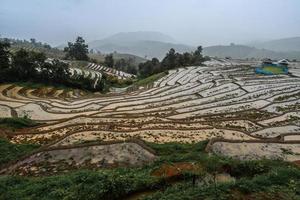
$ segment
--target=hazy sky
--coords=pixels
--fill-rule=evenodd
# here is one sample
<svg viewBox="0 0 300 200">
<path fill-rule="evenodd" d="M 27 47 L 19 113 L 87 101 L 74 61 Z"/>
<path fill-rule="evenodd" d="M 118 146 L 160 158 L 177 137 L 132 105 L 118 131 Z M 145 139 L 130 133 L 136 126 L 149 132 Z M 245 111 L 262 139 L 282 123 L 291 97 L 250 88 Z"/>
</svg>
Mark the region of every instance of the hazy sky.
<svg viewBox="0 0 300 200">
<path fill-rule="evenodd" d="M 105 37 L 118 32 L 141 31 L 158 31 L 170 35 L 180 42 L 194 45 L 203 44 L 201 45 L 227 44 L 231 42 L 240 43 L 246 43 L 250 41 L 270 39 L 295 36 L 300 36 L 300 0 L 0 0 L 0 36 L 22 38 L 28 39 L 33 37 L 40 41 L 48 42 L 53 45 L 64 43 L 68 40 L 73 40 L 77 35 L 81 35 L 88 41 Z"/>
</svg>

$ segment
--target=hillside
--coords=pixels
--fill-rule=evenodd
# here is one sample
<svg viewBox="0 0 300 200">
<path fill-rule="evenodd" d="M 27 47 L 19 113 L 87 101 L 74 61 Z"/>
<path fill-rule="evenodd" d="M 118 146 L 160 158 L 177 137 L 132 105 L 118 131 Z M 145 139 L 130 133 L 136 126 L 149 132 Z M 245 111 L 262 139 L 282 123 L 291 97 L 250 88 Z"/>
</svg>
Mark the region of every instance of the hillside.
<svg viewBox="0 0 300 200">
<path fill-rule="evenodd" d="M 46 44 L 39 43 L 41 42 L 32 43 L 29 41 L 23 40 L 7 39 L 10 41 L 11 45 L 10 51 L 12 52 L 16 52 L 18 50 L 22 48 L 29 51 L 34 51 L 41 52 L 45 53 L 47 57 L 51 58 L 60 59 L 64 59 L 65 55 L 65 54 L 62 49 L 63 49 L 63 46 L 59 47 L 52 47 L 49 45 L 45 43 Z M 125 54 L 114 52 L 113 55 L 115 60 L 124 59 L 126 60 L 131 59 L 133 60 L 135 65 L 139 65 L 138 64 L 146 61 L 147 60 L 143 58 L 135 55 L 129 54 Z M 95 59 L 100 63 L 104 61 L 105 55 L 103 54 L 93 53 L 92 55 L 91 52 L 88 56 L 93 59 Z M 0 41 L 5 39 L 1 38 L 0 37 Z"/>
<path fill-rule="evenodd" d="M 128 60 L 130 59 L 134 61 L 134 65 L 138 66 L 138 64 L 142 63 L 146 61 L 147 61 L 147 59 L 131 54 L 122 53 L 114 52 L 113 53 L 112 52 L 113 56 L 113 57 L 116 61 L 122 59 Z M 104 62 L 105 56 L 106 56 L 105 54 L 101 54 L 97 53 L 98 54 L 93 53 L 95 54 L 89 54 L 89 57 L 93 59 L 95 59 L 99 62 Z"/>
<path fill-rule="evenodd" d="M 171 48 L 173 48 L 180 53 L 193 51 L 194 47 L 182 44 L 178 44 L 172 37 L 156 32 L 130 32 L 126 33 L 119 33 L 101 40 L 96 40 L 89 43 L 90 49 L 94 49 L 104 53 L 117 52 L 132 54 L 145 58 L 150 58 L 155 57 L 162 59 L 166 53 Z M 287 58 L 292 60 L 295 59 L 300 60 L 300 37 L 295 37 L 293 38 L 289 38 L 269 41 L 261 43 L 257 43 L 249 45 L 231 45 L 227 46 L 217 45 L 204 48 L 204 54 L 210 56 L 214 56 L 223 58 L 228 57 L 243 59 L 248 58 L 255 58 L 259 59 L 269 57 L 267 58 L 276 59 Z"/>
<path fill-rule="evenodd" d="M 151 88 L 124 93 L 103 95 L 97 94 L 78 94 L 78 90 L 66 91 L 64 89 L 22 86 L 11 84 L 0 84 L 0 119 L 0 148 L 0 199 L 64 199 L 68 197 L 72 199 L 142 199 L 146 200 L 173 199 L 227 199 L 265 199 L 286 200 L 299 199 L 300 170 L 298 166 L 300 159 L 299 123 L 300 115 L 299 97 L 300 67 L 299 63 L 292 63 L 289 75 L 258 76 L 254 70 L 258 62 L 225 59 L 213 59 L 206 62 L 206 66 L 194 66 L 170 70 L 153 83 Z M 21 124 L 23 129 L 16 128 Z M 44 123 L 39 125 L 32 122 Z"/>
<path fill-rule="evenodd" d="M 288 38 L 273 40 L 259 43 L 255 43 L 251 44 L 253 46 L 260 49 L 265 49 L 282 52 L 296 51 L 300 51 L 300 37 L 290 37 L 292 38 Z"/>
<path fill-rule="evenodd" d="M 254 58 L 260 59 L 265 58 L 278 59 L 287 58 L 292 60 L 295 59 L 299 60 L 300 58 L 300 51 L 298 52 L 278 52 L 270 50 L 264 49 L 258 49 L 254 47 L 251 47 L 243 45 L 232 45 L 226 46 L 218 45 L 220 46 L 215 46 L 205 47 L 203 51 L 204 55 L 223 58 L 228 57 L 239 59 Z"/>
<path fill-rule="evenodd" d="M 37 42 L 33 43 L 25 40 L 23 40 L 7 39 L 10 41 L 11 45 L 11 52 L 15 52 L 20 49 L 22 48 L 26 50 L 31 51 L 41 52 L 45 53 L 47 57 L 58 59 L 63 59 L 65 55 L 65 53 L 61 50 L 57 48 L 53 48 L 49 45 L 45 43 L 45 44 L 40 43 L 42 42 Z M 0 40 L 3 40 L 1 37 Z"/>
<path fill-rule="evenodd" d="M 176 41 L 169 36 L 160 33 L 152 32 L 132 32 L 128 33 L 119 33 L 110 37 L 100 40 L 93 41 L 88 44 L 90 49 L 94 49 L 99 51 L 103 53 L 108 53 L 116 51 L 117 52 L 137 55 L 137 56 L 150 58 L 155 57 L 160 59 L 164 57 L 167 52 L 172 48 L 176 49 L 176 51 L 181 52 L 188 52 L 193 50 L 194 48 L 187 45 L 181 44 L 176 44 Z"/>
</svg>

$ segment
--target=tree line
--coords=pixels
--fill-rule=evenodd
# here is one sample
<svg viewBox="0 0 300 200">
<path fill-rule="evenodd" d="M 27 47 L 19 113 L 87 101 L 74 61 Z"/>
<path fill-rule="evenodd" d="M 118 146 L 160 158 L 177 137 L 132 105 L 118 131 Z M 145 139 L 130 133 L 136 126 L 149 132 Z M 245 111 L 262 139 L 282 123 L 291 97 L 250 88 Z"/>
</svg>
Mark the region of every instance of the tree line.
<svg viewBox="0 0 300 200">
<path fill-rule="evenodd" d="M 88 45 L 85 44 L 85 40 L 81 37 L 79 36 L 74 43 L 70 42 L 68 42 L 68 46 L 63 49 L 66 54 L 64 59 L 73 60 L 90 61 L 96 63 L 98 62 L 88 57 L 89 50 L 88 49 Z M 128 59 L 124 59 L 122 58 L 118 60 L 113 59 L 113 54 L 107 54 L 103 63 L 107 67 L 133 74 L 137 74 L 137 66 L 135 66 L 134 59 L 130 58 Z"/>
<path fill-rule="evenodd" d="M 153 59 L 139 65 L 139 69 L 138 72 L 140 76 L 140 77 L 144 78 L 158 73 L 177 68 L 187 66 L 193 66 L 193 65 L 197 66 L 202 65 L 204 61 L 209 60 L 209 58 L 202 55 L 202 47 L 200 46 L 193 52 L 186 52 L 182 54 L 177 52 L 172 48 L 169 51 L 166 55 L 161 62 L 156 58 L 153 58 Z"/>
<path fill-rule="evenodd" d="M 107 67 L 113 68 L 122 71 L 137 75 L 141 78 L 145 78 L 150 76 L 154 74 L 160 73 L 168 70 L 186 66 L 193 66 L 193 65 L 197 66 L 202 65 L 204 61 L 209 60 L 209 57 L 204 57 L 202 54 L 202 47 L 200 46 L 193 52 L 186 52 L 181 54 L 181 53 L 176 52 L 172 47 L 161 62 L 156 58 L 152 58 L 152 60 L 147 61 L 136 66 L 135 65 L 132 59 L 129 58 L 128 60 L 122 59 L 116 60 L 113 58 L 113 54 L 106 55 L 104 63 Z"/>
<path fill-rule="evenodd" d="M 105 82 L 110 83 L 105 79 L 110 79 L 109 77 L 103 76 L 104 77 L 94 88 L 94 81 L 84 77 L 83 75 L 72 76 L 66 63 L 55 60 L 51 62 L 46 62 L 46 57 L 44 53 L 40 52 L 29 51 L 21 49 L 12 54 L 8 51 L 11 41 L 4 40 L 0 40 L 1 44 L 0 49 L 0 76 L 0 82 L 28 81 L 56 85 L 63 85 L 71 87 L 89 90 L 104 90 L 107 86 Z M 103 64 L 108 67 L 133 74 L 137 75 L 141 78 L 145 78 L 158 73 L 181 67 L 194 65 L 197 66 L 202 65 L 203 62 L 209 58 L 202 56 L 202 47 L 200 46 L 193 52 L 178 53 L 172 48 L 160 62 L 157 58 L 139 64 L 137 67 L 133 58 L 115 60 L 112 53 L 106 56 Z M 65 55 L 65 59 L 71 60 L 75 60 L 92 61 L 88 56 L 88 45 L 85 44 L 85 40 L 81 37 L 78 37 L 74 43 L 68 41 L 68 46 L 64 48 Z M 35 39 L 31 39 L 30 43 L 39 45 L 38 44 Z"/>
<path fill-rule="evenodd" d="M 113 54 L 109 54 L 105 56 L 104 65 L 106 65 L 108 67 L 121 71 L 136 75 L 137 75 L 137 66 L 135 64 L 135 60 L 132 58 L 125 59 L 123 58 L 116 60 L 113 58 Z"/>
<path fill-rule="evenodd" d="M 99 81 L 94 87 L 95 81 L 81 75 L 72 76 L 67 63 L 62 62 L 58 60 L 48 61 L 45 54 L 41 52 L 29 51 L 21 49 L 12 54 L 9 50 L 10 43 L 1 40 L 0 45 L 0 82 L 30 82 L 48 84 L 56 86 L 61 86 L 61 85 L 69 87 L 88 90 L 95 91 L 100 91 L 104 89 L 104 80 Z"/>
<path fill-rule="evenodd" d="M 8 38 L 0 38 L 0 41 L 7 43 L 10 43 L 11 45 L 15 45 L 30 46 L 40 48 L 44 48 L 49 50 L 53 48 L 49 45 L 50 44 L 40 42 L 35 39 L 36 38 L 31 38 L 29 41 L 24 39 L 24 40 Z"/>
</svg>

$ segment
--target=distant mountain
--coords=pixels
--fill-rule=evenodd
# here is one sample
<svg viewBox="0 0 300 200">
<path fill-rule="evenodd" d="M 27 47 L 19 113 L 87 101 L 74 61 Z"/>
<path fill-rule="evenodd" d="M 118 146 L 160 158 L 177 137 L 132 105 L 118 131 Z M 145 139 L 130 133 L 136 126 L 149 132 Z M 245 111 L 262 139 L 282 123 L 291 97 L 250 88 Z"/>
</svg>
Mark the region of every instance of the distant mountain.
<svg viewBox="0 0 300 200">
<path fill-rule="evenodd" d="M 89 42 L 89 49 L 93 49 L 101 52 L 102 53 L 109 53 L 116 52 L 122 54 L 129 54 L 138 56 L 142 58 L 150 59 L 154 57 L 161 59 L 165 56 L 169 49 L 174 48 L 178 53 L 195 51 L 196 48 L 185 44 L 178 44 L 178 42 L 170 36 L 159 32 L 143 31 L 139 32 L 124 32 L 118 33 L 106 38 Z M 246 45 L 234 45 L 224 46 L 220 45 L 207 47 L 203 50 L 205 56 L 228 57 L 244 59 L 249 58 L 259 58 L 257 59 L 265 58 L 278 59 L 285 58 L 293 60 L 294 59 L 300 60 L 300 37 L 294 37 L 292 38 L 288 38 L 275 40 L 264 42 L 257 42 Z"/>
<path fill-rule="evenodd" d="M 299 51 L 300 51 L 300 37 L 291 37 L 293 38 L 288 38 L 273 40 L 264 42 L 254 43 L 250 44 L 250 45 L 259 49 L 266 49 L 274 51 L 282 52 Z"/>
<path fill-rule="evenodd" d="M 170 36 L 159 32 L 149 31 L 139 31 L 135 32 L 121 32 L 108 37 L 102 40 L 109 42 L 128 43 L 136 41 L 144 41 L 142 40 L 156 41 L 172 43 L 176 43 L 176 40 Z"/>
<path fill-rule="evenodd" d="M 280 59 L 285 58 L 292 59 L 290 60 L 295 59 L 299 60 L 300 58 L 300 51 L 279 52 L 263 49 L 258 49 L 254 47 L 251 47 L 243 45 L 234 45 L 224 46 L 218 45 L 220 46 L 212 46 L 204 48 L 203 53 L 208 56 L 214 56 L 223 58 L 228 57 L 236 58 L 238 59 L 255 58 L 259 58 L 259 59 L 263 58 Z"/>
<path fill-rule="evenodd" d="M 93 41 L 88 44 L 90 49 L 94 49 L 106 53 L 115 52 L 133 54 L 141 57 L 145 57 L 149 58 L 156 57 L 160 59 L 164 57 L 167 52 L 172 48 L 179 52 L 183 52 L 190 51 L 194 50 L 196 48 L 181 44 L 177 44 L 175 40 L 171 37 L 167 35 L 157 32 L 129 32 L 127 33 L 119 33 L 104 39 L 100 40 Z"/>
</svg>

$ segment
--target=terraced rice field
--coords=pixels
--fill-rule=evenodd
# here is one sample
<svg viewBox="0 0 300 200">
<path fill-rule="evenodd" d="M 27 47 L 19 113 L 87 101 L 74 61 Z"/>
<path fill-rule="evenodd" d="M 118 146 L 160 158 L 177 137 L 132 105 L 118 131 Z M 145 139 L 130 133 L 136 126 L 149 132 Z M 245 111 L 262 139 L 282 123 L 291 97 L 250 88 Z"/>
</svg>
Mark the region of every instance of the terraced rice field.
<svg viewBox="0 0 300 200">
<path fill-rule="evenodd" d="M 86 78 L 88 78 L 94 81 L 94 88 L 96 87 L 97 83 L 101 81 L 103 75 L 101 74 L 106 74 L 110 76 L 116 77 L 116 78 L 124 80 L 126 79 L 135 78 L 136 76 L 132 74 L 110 68 L 103 66 L 98 65 L 94 63 L 80 63 L 74 64 L 74 62 L 65 60 L 60 60 L 60 61 L 68 64 L 71 75 L 71 76 L 75 77 L 82 76 L 82 75 Z M 51 62 L 54 60 L 48 57 L 47 62 Z"/>
<path fill-rule="evenodd" d="M 95 71 L 99 73 L 99 72 L 108 74 L 109 75 L 117 77 L 119 79 L 125 79 L 137 77 L 135 75 L 124 72 L 111 68 L 95 64 L 96 63 L 89 63 L 88 65 L 84 67 L 86 69 Z"/>
<path fill-rule="evenodd" d="M 81 67 L 75 66 L 74 65 L 72 62 L 73 61 L 61 60 L 60 61 L 65 63 L 68 64 L 70 73 L 72 77 L 76 78 L 83 75 L 84 78 L 88 78 L 93 81 L 94 81 L 94 88 L 96 88 L 97 83 L 101 81 L 102 77 L 102 73 L 91 69 L 86 69 Z M 55 60 L 52 58 L 47 58 L 46 62 L 52 63 Z"/>
<path fill-rule="evenodd" d="M 85 165 L 95 165 L 100 166 L 105 156 L 98 152 L 106 150 L 111 156 L 112 161 L 103 163 L 114 165 L 121 165 L 125 162 L 131 165 L 137 165 L 154 159 L 155 155 L 143 147 L 126 141 L 133 138 L 151 142 L 163 143 L 172 142 L 184 142 L 189 143 L 212 139 L 207 147 L 209 151 L 242 159 L 277 158 L 293 161 L 300 160 L 300 65 L 296 64 L 292 65 L 291 74 L 270 76 L 256 75 L 254 71 L 256 63 L 248 61 L 230 60 L 211 60 L 204 66 L 187 67 L 169 71 L 168 75 L 155 82 L 153 88 L 118 94 L 85 96 L 73 92 L 66 98 L 61 98 L 65 91 L 53 91 L 47 96 L 38 95 L 34 90 L 8 85 L 0 85 L 0 117 L 21 116 L 28 115 L 34 120 L 45 123 L 41 126 L 12 133 L 9 137 L 12 142 L 17 143 L 29 142 L 43 144 L 43 151 L 32 155 L 12 165 L 9 171 L 13 170 L 20 174 L 33 173 L 39 173 L 40 167 L 45 161 L 46 154 L 52 155 L 47 159 L 47 163 L 56 163 L 62 159 L 68 166 L 76 162 L 78 166 Z M 105 147 L 100 142 L 119 142 L 114 148 L 117 152 L 111 152 L 111 148 Z M 83 151 L 87 161 L 82 158 L 75 158 L 77 151 Z M 28 167 L 24 167 L 23 163 L 31 163 L 32 170 Z M 97 142 L 97 145 L 89 146 L 89 142 Z M 56 166 L 50 170 L 58 170 Z M 125 143 L 120 145 L 120 141 Z"/>
</svg>

